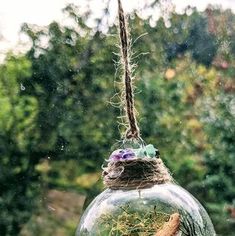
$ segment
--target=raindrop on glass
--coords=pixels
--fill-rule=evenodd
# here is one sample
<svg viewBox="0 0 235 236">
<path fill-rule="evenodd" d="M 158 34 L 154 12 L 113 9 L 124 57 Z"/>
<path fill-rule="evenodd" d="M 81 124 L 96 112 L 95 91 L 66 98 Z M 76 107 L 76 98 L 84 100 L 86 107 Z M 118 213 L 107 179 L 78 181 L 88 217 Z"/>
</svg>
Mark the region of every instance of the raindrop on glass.
<svg viewBox="0 0 235 236">
<path fill-rule="evenodd" d="M 193 9 L 190 7 L 189 6 L 186 10 L 186 15 L 189 16 L 193 13 Z"/>
<path fill-rule="evenodd" d="M 23 92 L 25 90 L 25 86 L 21 83 L 20 86 L 20 88 Z"/>
<path fill-rule="evenodd" d="M 165 21 L 165 26 L 166 28 L 170 28 L 171 27 L 171 23 L 170 20 L 166 20 L 168 21 Z"/>
<path fill-rule="evenodd" d="M 174 34 L 178 34 L 179 32 L 180 31 L 176 28 L 173 29 Z"/>
</svg>

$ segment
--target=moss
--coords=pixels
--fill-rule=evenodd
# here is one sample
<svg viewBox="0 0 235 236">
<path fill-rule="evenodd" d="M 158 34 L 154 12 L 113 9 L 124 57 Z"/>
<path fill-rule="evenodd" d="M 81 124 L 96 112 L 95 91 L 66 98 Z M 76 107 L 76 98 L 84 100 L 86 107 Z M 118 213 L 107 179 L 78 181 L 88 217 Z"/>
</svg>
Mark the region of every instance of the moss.
<svg viewBox="0 0 235 236">
<path fill-rule="evenodd" d="M 155 207 L 150 211 L 146 212 L 142 212 L 132 211 L 129 205 L 124 205 L 126 206 L 120 207 L 119 215 L 103 214 L 101 217 L 99 223 L 98 221 L 99 228 L 97 231 L 97 235 L 122 236 L 150 236 L 154 235 L 157 231 L 159 229 L 163 226 L 163 224 L 169 220 L 170 215 L 165 213 L 156 211 Z"/>
</svg>

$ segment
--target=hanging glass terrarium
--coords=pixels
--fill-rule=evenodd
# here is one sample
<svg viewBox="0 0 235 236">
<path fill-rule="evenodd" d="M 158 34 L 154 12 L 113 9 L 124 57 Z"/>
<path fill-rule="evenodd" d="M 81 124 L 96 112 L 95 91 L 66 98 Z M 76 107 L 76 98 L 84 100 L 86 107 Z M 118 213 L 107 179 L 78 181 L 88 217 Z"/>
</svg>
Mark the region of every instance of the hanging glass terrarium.
<svg viewBox="0 0 235 236">
<path fill-rule="evenodd" d="M 126 133 L 124 144 L 122 148 L 113 152 L 108 160 L 107 166 L 103 172 L 104 185 L 108 188 L 94 199 L 86 210 L 81 219 L 76 234 L 78 236 L 214 236 L 216 235 L 211 221 L 207 213 L 200 203 L 189 193 L 175 183 L 167 169 L 160 158 L 158 150 L 152 145 L 145 145 L 141 140 L 134 112 L 134 102 L 131 81 L 132 83 L 128 53 L 129 45 L 125 19 L 120 0 L 119 1 L 119 19 L 122 56 L 122 60 L 124 69 L 125 105 L 126 105 L 125 112 L 128 119 L 129 127 Z"/>
<path fill-rule="evenodd" d="M 105 168 L 103 173 L 104 181 L 108 189 L 95 198 L 85 212 L 81 220 L 77 231 L 77 235 L 82 236 L 104 236 L 108 235 L 119 236 L 123 235 L 130 236 L 134 235 L 153 236 L 172 236 L 176 235 L 187 236 L 214 236 L 215 232 L 209 216 L 201 205 L 194 197 L 181 187 L 175 184 L 168 171 L 159 157 L 152 154 L 153 146 L 149 145 L 140 149 L 130 149 L 118 150 L 111 155 L 107 168 Z"/>
</svg>

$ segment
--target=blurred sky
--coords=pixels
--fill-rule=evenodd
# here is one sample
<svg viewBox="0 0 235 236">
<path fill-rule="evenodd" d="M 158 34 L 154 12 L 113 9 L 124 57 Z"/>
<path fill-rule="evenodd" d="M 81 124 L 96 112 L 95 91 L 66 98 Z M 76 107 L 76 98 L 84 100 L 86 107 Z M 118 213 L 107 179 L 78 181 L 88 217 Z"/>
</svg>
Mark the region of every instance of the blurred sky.
<svg viewBox="0 0 235 236">
<path fill-rule="evenodd" d="M 16 49 L 19 45 L 19 40 L 23 40 L 19 36 L 20 25 L 24 22 L 41 25 L 46 25 L 55 20 L 61 23 L 67 21 L 61 10 L 69 3 L 74 3 L 80 6 L 85 9 L 88 4 L 93 8 L 96 13 L 97 17 L 101 14 L 101 10 L 107 0 L 0 0 L 0 54 L 4 54 L 10 47 Z M 208 4 L 214 4 L 221 5 L 223 9 L 230 8 L 235 12 L 235 0 L 161 0 L 159 1 L 166 2 L 172 1 L 175 4 L 177 12 L 189 5 L 192 6 L 196 6 L 200 10 L 204 10 Z M 126 11 L 131 11 L 131 9 L 136 8 L 143 6 L 145 2 L 151 2 L 154 0 L 123 0 L 123 4 Z M 111 18 L 114 19 L 115 17 L 116 11 L 117 5 L 116 7 L 117 0 L 111 0 Z"/>
</svg>

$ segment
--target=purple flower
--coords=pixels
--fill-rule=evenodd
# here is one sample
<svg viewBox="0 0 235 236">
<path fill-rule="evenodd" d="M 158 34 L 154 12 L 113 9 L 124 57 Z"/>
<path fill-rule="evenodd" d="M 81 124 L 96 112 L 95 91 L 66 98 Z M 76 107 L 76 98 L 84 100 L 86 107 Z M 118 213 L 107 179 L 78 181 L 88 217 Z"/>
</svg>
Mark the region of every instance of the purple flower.
<svg viewBox="0 0 235 236">
<path fill-rule="evenodd" d="M 129 149 L 117 149 L 119 150 L 115 150 L 111 155 L 109 159 L 109 160 L 116 161 L 124 160 L 128 160 L 132 159 L 136 157 L 135 152 L 134 154 L 133 150 Z"/>
</svg>

